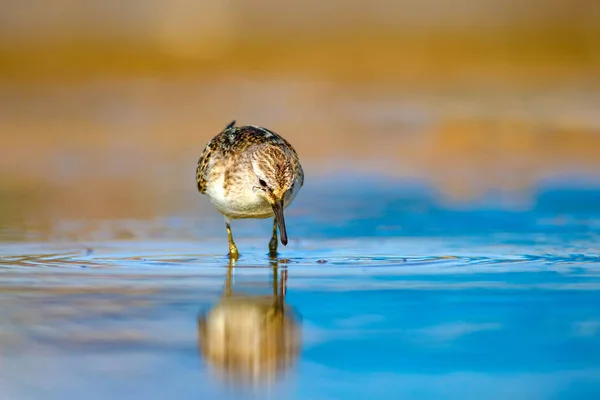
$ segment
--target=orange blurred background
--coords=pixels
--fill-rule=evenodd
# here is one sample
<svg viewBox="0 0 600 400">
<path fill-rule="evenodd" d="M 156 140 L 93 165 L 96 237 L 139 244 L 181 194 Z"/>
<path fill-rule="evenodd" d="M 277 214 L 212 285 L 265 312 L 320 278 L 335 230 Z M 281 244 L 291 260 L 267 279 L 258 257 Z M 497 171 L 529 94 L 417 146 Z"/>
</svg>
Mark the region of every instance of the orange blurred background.
<svg viewBox="0 0 600 400">
<path fill-rule="evenodd" d="M 589 0 L 400 0 L 283 2 L 271 0 L 194 1 L 190 0 L 85 1 L 2 0 L 0 18 L 0 221 L 6 225 L 16 218 L 35 217 L 42 213 L 78 218 L 142 217 L 198 203 L 194 179 L 195 164 L 205 143 L 235 118 L 239 124 L 259 124 L 284 135 L 298 149 L 310 183 L 312 178 L 356 173 L 422 180 L 439 190 L 447 201 L 463 201 L 497 190 L 526 195 L 536 183 L 551 176 L 577 174 L 600 177 L 600 2 Z"/>
</svg>

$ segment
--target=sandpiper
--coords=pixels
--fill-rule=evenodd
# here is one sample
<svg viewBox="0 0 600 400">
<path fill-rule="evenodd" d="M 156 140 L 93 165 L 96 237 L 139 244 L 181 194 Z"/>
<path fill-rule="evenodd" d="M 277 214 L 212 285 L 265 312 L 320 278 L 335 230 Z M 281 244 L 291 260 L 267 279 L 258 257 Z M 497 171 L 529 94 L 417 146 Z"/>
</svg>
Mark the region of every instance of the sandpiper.
<svg viewBox="0 0 600 400">
<path fill-rule="evenodd" d="M 237 260 L 239 253 L 233 239 L 230 224 L 233 219 L 255 218 L 260 219 L 274 217 L 272 238 L 269 243 L 269 253 L 272 258 L 277 256 L 277 228 L 278 226 L 281 242 L 285 247 L 288 240 L 283 210 L 290 205 L 303 185 L 304 175 L 296 150 L 283 138 L 275 132 L 259 126 L 235 126 L 236 121 L 232 121 L 224 130 L 209 141 L 199 159 L 196 171 L 197 187 L 200 193 L 206 195 L 225 219 L 229 245 L 229 257 Z"/>
</svg>

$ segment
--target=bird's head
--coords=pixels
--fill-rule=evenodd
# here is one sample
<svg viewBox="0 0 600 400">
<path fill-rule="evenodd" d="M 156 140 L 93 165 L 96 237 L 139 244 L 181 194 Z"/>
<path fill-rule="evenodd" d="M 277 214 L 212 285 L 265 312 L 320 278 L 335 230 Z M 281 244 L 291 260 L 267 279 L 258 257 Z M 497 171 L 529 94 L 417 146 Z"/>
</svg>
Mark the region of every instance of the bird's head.
<svg viewBox="0 0 600 400">
<path fill-rule="evenodd" d="M 253 188 L 256 193 L 271 205 L 277 222 L 279 227 L 281 243 L 285 246 L 288 242 L 284 216 L 285 200 L 285 196 L 292 188 L 294 184 L 294 175 L 292 166 L 285 153 L 280 147 L 267 145 L 259 148 L 254 152 L 252 160 L 252 167 L 255 177 L 255 183 Z"/>
</svg>

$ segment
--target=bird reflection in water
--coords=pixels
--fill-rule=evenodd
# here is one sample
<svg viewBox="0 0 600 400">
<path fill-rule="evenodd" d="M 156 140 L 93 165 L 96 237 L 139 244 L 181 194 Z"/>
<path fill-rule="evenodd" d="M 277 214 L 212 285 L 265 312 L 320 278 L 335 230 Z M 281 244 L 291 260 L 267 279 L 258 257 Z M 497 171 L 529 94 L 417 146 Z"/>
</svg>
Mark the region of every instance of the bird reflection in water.
<svg viewBox="0 0 600 400">
<path fill-rule="evenodd" d="M 287 270 L 283 270 L 279 276 L 278 262 L 272 262 L 272 295 L 251 295 L 240 292 L 235 294 L 232 289 L 232 274 L 233 266 L 229 264 L 224 294 L 219 302 L 206 313 L 198 317 L 198 340 L 199 350 L 213 371 L 230 383 L 255 385 L 260 384 L 272 384 L 296 361 L 299 352 L 301 336 L 298 316 L 285 302 L 287 279 Z"/>
</svg>

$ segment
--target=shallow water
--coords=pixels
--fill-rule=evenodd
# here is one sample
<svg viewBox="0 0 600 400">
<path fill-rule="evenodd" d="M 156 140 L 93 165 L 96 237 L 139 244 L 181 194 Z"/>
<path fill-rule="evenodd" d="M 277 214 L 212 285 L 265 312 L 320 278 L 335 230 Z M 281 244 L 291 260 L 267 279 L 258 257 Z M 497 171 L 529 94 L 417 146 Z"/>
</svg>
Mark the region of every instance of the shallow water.
<svg viewBox="0 0 600 400">
<path fill-rule="evenodd" d="M 233 228 L 242 257 L 232 269 L 227 262 L 224 226 L 215 211 L 198 216 L 188 209 L 144 220 L 75 221 L 57 218 L 44 232 L 31 223 L 3 225 L 0 252 L 0 398 L 12 399 L 247 398 L 332 399 L 460 398 L 475 399 L 592 399 L 600 394 L 600 189 L 561 184 L 540 186 L 526 202 L 498 203 L 499 195 L 487 201 L 459 206 L 444 203 L 430 190 L 385 182 L 356 194 L 351 182 L 310 187 L 288 211 L 290 241 L 276 264 L 266 256 L 269 221 L 238 221 Z"/>
</svg>

